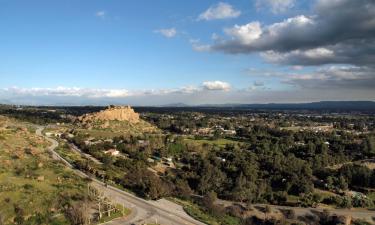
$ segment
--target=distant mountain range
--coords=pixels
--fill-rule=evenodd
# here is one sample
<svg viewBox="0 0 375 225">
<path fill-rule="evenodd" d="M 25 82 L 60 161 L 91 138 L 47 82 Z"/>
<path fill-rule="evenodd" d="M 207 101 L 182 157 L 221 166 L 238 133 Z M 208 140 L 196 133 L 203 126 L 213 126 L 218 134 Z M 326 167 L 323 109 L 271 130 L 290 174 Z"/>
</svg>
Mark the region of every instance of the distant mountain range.
<svg viewBox="0 0 375 225">
<path fill-rule="evenodd" d="M 181 109 L 186 109 L 191 110 L 195 108 L 202 109 L 212 109 L 216 110 L 221 109 L 232 110 L 230 109 L 239 110 L 318 110 L 341 111 L 360 111 L 375 112 L 375 101 L 319 101 L 321 102 L 301 103 L 280 103 L 258 104 L 211 104 L 193 105 L 189 105 L 182 103 L 177 103 L 155 106 L 133 106 L 136 108 L 155 108 L 166 109 L 170 108 Z M 57 107 L 65 107 L 75 106 L 82 107 L 95 106 L 95 104 L 83 104 L 79 105 L 69 104 L 63 105 L 62 103 L 57 105 L 46 105 L 44 106 Z M 0 104 L 9 105 L 23 105 L 21 104 L 16 104 L 8 101 L 2 100 Z M 104 103 L 97 106 L 100 107 L 105 107 Z M 121 104 L 111 103 L 114 105 L 123 105 Z"/>
<path fill-rule="evenodd" d="M 262 110 L 260 109 L 277 110 L 349 110 L 356 111 L 354 110 L 365 111 L 375 111 L 375 101 L 320 101 L 322 102 L 300 103 L 280 103 L 258 104 L 210 104 L 198 105 L 194 106 L 181 103 L 171 104 L 160 106 L 163 107 L 178 107 L 185 108 L 183 107 L 189 108 L 193 107 L 204 108 L 222 108 L 245 109 L 254 109 Z"/>
</svg>

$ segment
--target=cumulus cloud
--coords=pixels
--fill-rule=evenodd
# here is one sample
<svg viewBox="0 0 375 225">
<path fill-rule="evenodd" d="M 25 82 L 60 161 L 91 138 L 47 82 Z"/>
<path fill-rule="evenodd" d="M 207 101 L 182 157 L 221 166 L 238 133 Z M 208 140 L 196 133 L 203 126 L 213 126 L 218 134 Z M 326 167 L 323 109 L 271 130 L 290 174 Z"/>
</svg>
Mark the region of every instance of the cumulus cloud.
<svg viewBox="0 0 375 225">
<path fill-rule="evenodd" d="M 155 32 L 160 34 L 167 38 L 172 38 L 176 36 L 177 34 L 177 30 L 174 28 L 166 28 L 164 29 L 160 29 L 155 31 Z"/>
<path fill-rule="evenodd" d="M 256 8 L 259 9 L 267 8 L 270 9 L 271 12 L 275 14 L 282 13 L 283 13 L 290 9 L 294 7 L 295 3 L 295 0 L 257 0 L 256 3 Z"/>
<path fill-rule="evenodd" d="M 219 3 L 210 7 L 204 12 L 198 16 L 198 20 L 207 20 L 207 21 L 211 20 L 226 19 L 231 18 L 235 18 L 241 15 L 241 13 L 240 11 L 235 9 L 233 6 L 227 3 L 221 2 L 219 2 Z"/>
<path fill-rule="evenodd" d="M 231 54 L 247 54 L 257 52 L 266 52 L 262 55 L 272 62 L 285 64 L 300 65 L 319 65 L 332 63 L 359 64 L 369 64 L 374 61 L 375 55 L 375 1 L 371 0 L 318 0 L 315 5 L 313 11 L 308 15 L 301 15 L 289 18 L 279 22 L 267 25 L 264 25 L 258 21 L 254 21 L 243 25 L 236 25 L 230 28 L 224 29 L 224 33 L 229 37 L 225 40 L 219 40 L 210 46 L 210 51 L 219 51 Z"/>
<path fill-rule="evenodd" d="M 224 91 L 229 91 L 231 89 L 231 85 L 229 83 L 221 81 L 206 81 L 204 82 L 203 83 L 203 87 L 205 90 L 209 90 Z"/>
<path fill-rule="evenodd" d="M 245 45 L 249 45 L 253 43 L 255 41 L 259 39 L 263 31 L 259 22 L 253 22 L 242 26 L 236 25 L 232 28 L 229 28 L 225 29 L 225 33 L 232 37 L 235 40 Z"/>
</svg>

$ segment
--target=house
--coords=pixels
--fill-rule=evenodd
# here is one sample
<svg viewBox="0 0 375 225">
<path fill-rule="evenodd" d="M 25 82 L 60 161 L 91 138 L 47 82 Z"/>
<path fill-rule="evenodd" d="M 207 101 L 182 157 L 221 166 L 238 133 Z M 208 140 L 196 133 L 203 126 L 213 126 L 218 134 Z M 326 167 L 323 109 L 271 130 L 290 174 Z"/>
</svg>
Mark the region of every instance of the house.
<svg viewBox="0 0 375 225">
<path fill-rule="evenodd" d="M 145 147 L 149 145 L 149 141 L 145 140 L 138 140 L 138 144 L 142 147 Z"/>
<path fill-rule="evenodd" d="M 109 143 L 113 143 L 113 139 L 106 139 L 105 142 Z"/>
<path fill-rule="evenodd" d="M 224 133 L 227 135 L 236 135 L 236 131 L 234 130 L 224 130 Z"/>
<path fill-rule="evenodd" d="M 168 162 L 172 162 L 174 160 L 170 157 L 164 157 L 163 159 Z"/>
<path fill-rule="evenodd" d="M 110 154 L 112 156 L 117 156 L 121 153 L 117 150 L 115 149 L 111 149 L 103 152 L 106 154 Z"/>
<path fill-rule="evenodd" d="M 211 128 L 201 128 L 197 130 L 197 133 L 200 135 L 208 135 L 212 133 L 212 132 Z"/>
</svg>

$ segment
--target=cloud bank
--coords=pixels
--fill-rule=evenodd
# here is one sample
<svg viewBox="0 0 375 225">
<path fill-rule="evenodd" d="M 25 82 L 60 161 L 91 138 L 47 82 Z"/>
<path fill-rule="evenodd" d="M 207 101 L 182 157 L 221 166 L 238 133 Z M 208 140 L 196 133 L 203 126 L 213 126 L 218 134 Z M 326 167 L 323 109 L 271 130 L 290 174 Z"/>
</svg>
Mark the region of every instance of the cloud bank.
<svg viewBox="0 0 375 225">
<path fill-rule="evenodd" d="M 229 54 L 248 54 L 256 52 L 262 52 L 265 59 L 273 63 L 293 65 L 319 65 L 335 63 L 360 65 L 361 64 L 369 64 L 375 61 L 375 1 L 371 0 L 318 0 L 311 14 L 295 16 L 273 24 L 265 25 L 258 21 L 254 21 L 243 25 L 236 25 L 230 28 L 226 28 L 224 32 L 229 38 L 222 40 L 216 42 L 210 46 L 210 50 L 222 52 Z"/>
</svg>

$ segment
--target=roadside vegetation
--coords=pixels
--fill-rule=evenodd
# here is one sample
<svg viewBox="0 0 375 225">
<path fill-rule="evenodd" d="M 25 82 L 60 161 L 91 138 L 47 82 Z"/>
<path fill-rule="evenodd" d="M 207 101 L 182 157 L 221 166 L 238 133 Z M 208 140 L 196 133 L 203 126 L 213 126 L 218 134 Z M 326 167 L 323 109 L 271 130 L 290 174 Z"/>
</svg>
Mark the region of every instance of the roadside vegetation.
<svg viewBox="0 0 375 225">
<path fill-rule="evenodd" d="M 289 219 L 291 212 L 286 215 L 274 212 L 266 207 L 253 210 L 260 205 L 276 205 L 333 210 L 337 208 L 349 209 L 356 208 L 370 210 L 374 208 L 375 172 L 372 165 L 375 154 L 375 119 L 372 115 L 340 114 L 329 114 L 309 112 L 185 112 L 174 111 L 169 113 L 143 112 L 142 118 L 160 129 L 160 132 L 122 132 L 125 128 L 114 123 L 105 127 L 97 126 L 85 128 L 71 121 L 70 126 L 63 129 L 59 126 L 49 131 L 58 135 L 59 140 L 67 143 L 58 149 L 59 153 L 78 168 L 95 176 L 108 183 L 130 190 L 143 198 L 156 200 L 165 197 L 172 197 L 178 199 L 188 213 L 200 220 L 209 224 L 274 224 L 281 221 L 292 224 L 295 219 Z M 85 153 L 93 157 L 101 163 L 97 163 L 71 150 L 68 144 L 74 144 Z M 320 214 L 315 218 L 318 224 L 326 224 L 322 221 L 334 221 L 333 215 L 325 215 Z M 140 128 L 132 125 L 135 130 Z"/>
<path fill-rule="evenodd" d="M 105 222 L 117 217 L 124 216 L 130 213 L 128 209 L 122 210 L 121 206 L 116 208 L 110 217 L 104 213 L 102 218 L 97 218 L 97 196 L 87 192 L 89 184 L 87 180 L 80 178 L 70 170 L 66 169 L 64 165 L 54 161 L 46 150 L 50 143 L 46 141 L 41 137 L 35 135 L 35 129 L 29 124 L 5 117 L 0 116 L 0 201 L 1 205 L 0 210 L 0 224 L 18 224 L 22 225 L 41 224 L 52 224 L 56 225 L 73 224 L 87 224 L 90 220 L 92 225 L 98 222 Z M 74 157 L 70 160 L 74 161 Z"/>
</svg>

